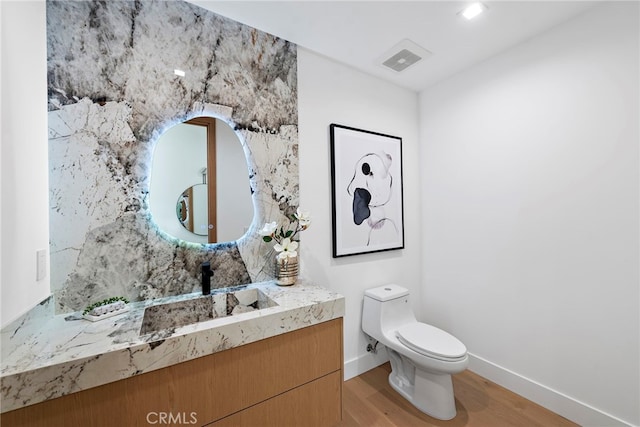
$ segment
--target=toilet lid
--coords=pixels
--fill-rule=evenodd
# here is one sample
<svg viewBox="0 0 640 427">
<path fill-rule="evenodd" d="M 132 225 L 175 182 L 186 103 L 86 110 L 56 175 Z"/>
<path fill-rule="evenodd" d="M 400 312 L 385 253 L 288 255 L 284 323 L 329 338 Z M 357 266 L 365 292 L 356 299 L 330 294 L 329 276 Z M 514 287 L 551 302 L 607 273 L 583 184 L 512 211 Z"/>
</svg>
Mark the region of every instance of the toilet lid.
<svg viewBox="0 0 640 427">
<path fill-rule="evenodd" d="M 417 322 L 404 325 L 396 331 L 396 335 L 401 343 L 413 350 L 426 356 L 449 361 L 460 360 L 466 356 L 467 350 L 464 344 L 452 335 L 433 326 L 426 324 Z"/>
</svg>

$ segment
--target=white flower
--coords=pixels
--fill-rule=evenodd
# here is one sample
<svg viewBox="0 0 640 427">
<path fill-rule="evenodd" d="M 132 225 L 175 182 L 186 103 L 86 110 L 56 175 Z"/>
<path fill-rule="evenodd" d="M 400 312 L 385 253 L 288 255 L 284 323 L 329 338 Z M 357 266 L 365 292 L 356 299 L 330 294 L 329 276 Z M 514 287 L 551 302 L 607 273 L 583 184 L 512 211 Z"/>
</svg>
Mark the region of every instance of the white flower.
<svg viewBox="0 0 640 427">
<path fill-rule="evenodd" d="M 298 221 L 303 230 L 305 230 L 310 225 L 311 219 L 309 212 L 302 212 L 299 207 L 296 212 L 295 217 Z"/>
<path fill-rule="evenodd" d="M 265 223 L 263 227 L 258 233 L 262 236 L 272 236 L 275 232 L 277 228 L 277 224 L 275 221 L 270 223 Z"/>
<path fill-rule="evenodd" d="M 289 223 L 280 227 L 276 222 L 266 223 L 259 232 L 264 242 L 274 242 L 273 248 L 278 253 L 277 258 L 280 261 L 285 261 L 292 257 L 297 257 L 297 250 L 299 246 L 299 233 L 307 229 L 310 224 L 311 220 L 309 213 L 301 211 L 299 207 L 295 214 L 287 216 Z"/>
<path fill-rule="evenodd" d="M 282 260 L 289 257 L 293 257 L 297 256 L 297 252 L 298 244 L 296 241 L 293 241 L 289 238 L 284 238 L 281 243 L 277 243 L 273 246 L 275 251 L 279 252 L 278 259 Z"/>
</svg>

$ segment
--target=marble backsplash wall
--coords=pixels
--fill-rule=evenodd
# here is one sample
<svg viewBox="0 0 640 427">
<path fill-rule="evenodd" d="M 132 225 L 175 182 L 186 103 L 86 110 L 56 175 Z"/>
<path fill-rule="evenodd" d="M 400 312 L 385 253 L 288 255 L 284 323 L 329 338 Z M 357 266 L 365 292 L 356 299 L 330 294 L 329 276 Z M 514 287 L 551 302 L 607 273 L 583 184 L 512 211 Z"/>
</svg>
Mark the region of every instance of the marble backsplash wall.
<svg viewBox="0 0 640 427">
<path fill-rule="evenodd" d="M 295 45 L 182 1 L 47 1 L 49 129 L 51 285 L 57 312 L 78 311 L 94 301 L 117 295 L 139 300 L 199 291 L 201 262 L 210 261 L 215 272 L 211 287 L 223 287 L 270 279 L 273 273 L 272 247 L 263 243 L 256 232 L 266 221 L 279 221 L 298 206 L 297 58 Z M 247 234 L 238 241 L 212 245 L 199 245 L 177 240 L 157 229 L 147 206 L 151 160 L 155 141 L 170 125 L 197 116 L 213 116 L 228 121 L 239 135 L 248 158 L 248 171 L 254 203 L 254 220 Z M 184 78 L 174 75 L 174 68 L 186 71 Z"/>
</svg>

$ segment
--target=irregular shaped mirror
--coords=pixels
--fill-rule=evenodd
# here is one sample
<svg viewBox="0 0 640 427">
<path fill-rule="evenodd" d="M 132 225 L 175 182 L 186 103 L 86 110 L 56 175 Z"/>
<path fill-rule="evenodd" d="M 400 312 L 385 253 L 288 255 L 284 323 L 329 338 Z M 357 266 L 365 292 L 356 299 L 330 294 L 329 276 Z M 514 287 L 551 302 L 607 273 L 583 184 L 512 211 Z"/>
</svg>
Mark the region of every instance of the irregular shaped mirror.
<svg viewBox="0 0 640 427">
<path fill-rule="evenodd" d="M 155 222 L 161 230 L 176 238 L 195 243 L 217 243 L 237 240 L 247 231 L 253 219 L 253 204 L 250 187 L 247 161 L 238 136 L 228 124 L 222 120 L 208 117 L 199 117 L 169 128 L 158 140 L 153 154 L 150 183 L 149 206 Z"/>
</svg>

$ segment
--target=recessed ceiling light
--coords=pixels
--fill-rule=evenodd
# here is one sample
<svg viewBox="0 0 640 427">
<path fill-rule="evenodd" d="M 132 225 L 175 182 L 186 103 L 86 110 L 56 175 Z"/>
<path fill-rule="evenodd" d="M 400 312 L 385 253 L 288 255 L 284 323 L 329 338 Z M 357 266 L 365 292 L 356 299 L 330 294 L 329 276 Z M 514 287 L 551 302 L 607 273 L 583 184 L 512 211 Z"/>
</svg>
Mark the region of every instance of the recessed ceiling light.
<svg viewBox="0 0 640 427">
<path fill-rule="evenodd" d="M 482 13 L 488 7 L 481 2 L 476 2 L 471 4 L 464 9 L 458 13 L 468 20 L 470 20 L 476 17 Z"/>
<path fill-rule="evenodd" d="M 174 74 L 178 76 L 183 77 L 186 75 L 185 71 L 177 69 L 174 69 Z"/>
</svg>

